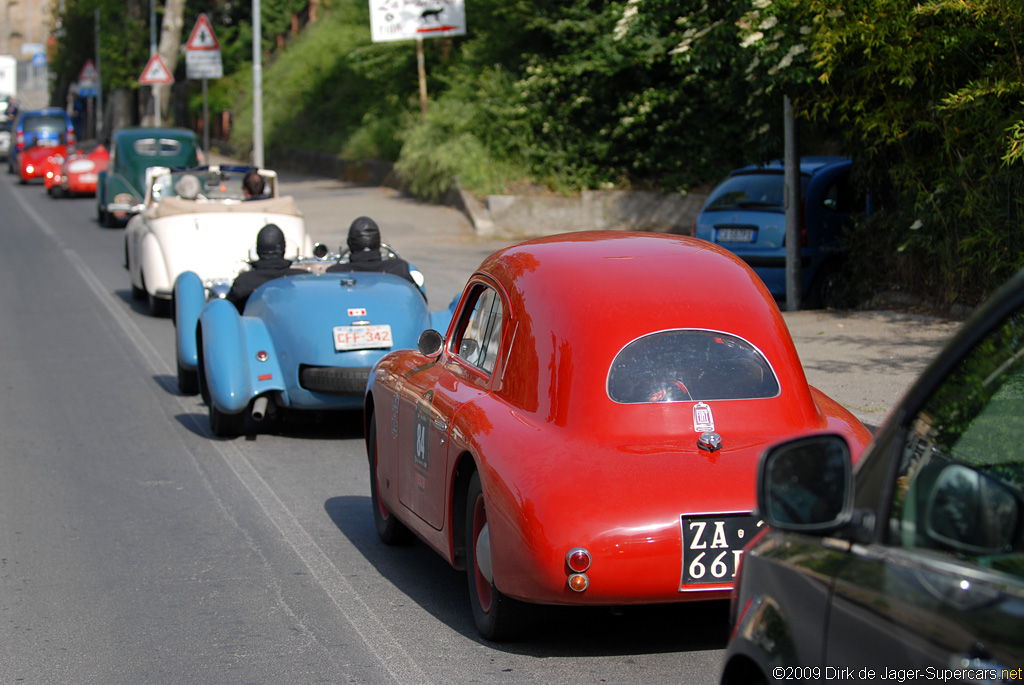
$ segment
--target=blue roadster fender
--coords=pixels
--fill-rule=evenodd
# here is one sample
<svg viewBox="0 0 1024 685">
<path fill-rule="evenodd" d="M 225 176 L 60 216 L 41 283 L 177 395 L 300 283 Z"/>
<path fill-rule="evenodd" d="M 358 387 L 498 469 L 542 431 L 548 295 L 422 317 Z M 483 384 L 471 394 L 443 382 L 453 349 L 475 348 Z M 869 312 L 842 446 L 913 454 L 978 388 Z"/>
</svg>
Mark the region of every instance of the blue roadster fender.
<svg viewBox="0 0 1024 685">
<path fill-rule="evenodd" d="M 262 320 L 251 317 L 241 317 L 232 302 L 216 298 L 205 305 L 199 315 L 204 375 L 211 405 L 226 414 L 236 414 L 245 409 L 256 395 L 272 391 L 285 391 L 281 372 L 273 342 Z M 259 365 L 258 371 L 250 364 L 254 362 Z"/>
<path fill-rule="evenodd" d="M 206 293 L 202 282 L 197 274 L 191 271 L 186 271 L 179 275 L 174 284 L 173 298 L 174 306 L 172 314 L 174 318 L 177 360 L 180 367 L 188 371 L 197 371 L 198 352 L 196 337 L 196 329 L 201 311 L 206 302 Z"/>
</svg>

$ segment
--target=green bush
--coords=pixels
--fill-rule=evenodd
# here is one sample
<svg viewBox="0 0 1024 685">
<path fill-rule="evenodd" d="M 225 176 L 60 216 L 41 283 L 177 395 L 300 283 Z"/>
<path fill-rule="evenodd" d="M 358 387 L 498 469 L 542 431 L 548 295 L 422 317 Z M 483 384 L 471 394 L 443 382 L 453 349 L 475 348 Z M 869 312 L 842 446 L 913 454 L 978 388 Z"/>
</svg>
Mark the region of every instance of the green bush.
<svg viewBox="0 0 1024 685">
<path fill-rule="evenodd" d="M 799 112 L 803 154 L 847 152 L 884 208 L 852 239 L 859 242 L 848 267 L 871 284 L 894 284 L 951 302 L 975 303 L 1024 264 L 1024 123 L 1019 112 L 1024 96 L 1024 70 L 1018 57 L 1024 17 L 1011 3 L 976 0 L 739 0 L 708 4 L 703 0 L 475 0 L 468 8 L 468 36 L 425 41 L 429 104 L 426 120 L 420 114 L 413 42 L 371 44 L 366 0 L 336 0 L 323 20 L 311 26 L 265 67 L 264 138 L 269 149 L 313 148 L 349 157 L 376 157 L 394 161 L 414 192 L 433 199 L 444 193 L 453 177 L 477 194 L 498 193 L 527 186 L 562 192 L 605 187 L 677 190 L 718 181 L 730 167 L 782 156 L 782 95 L 789 94 Z M 250 93 L 243 77 L 222 86 L 235 94 L 235 141 L 251 145 Z"/>
</svg>

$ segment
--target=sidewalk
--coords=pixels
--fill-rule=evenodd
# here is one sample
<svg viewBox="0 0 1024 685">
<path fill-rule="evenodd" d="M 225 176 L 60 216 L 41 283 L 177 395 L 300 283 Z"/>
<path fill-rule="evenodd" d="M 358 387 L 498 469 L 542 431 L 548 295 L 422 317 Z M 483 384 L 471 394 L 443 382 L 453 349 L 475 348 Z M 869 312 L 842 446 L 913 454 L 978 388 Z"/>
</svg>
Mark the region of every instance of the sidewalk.
<svg viewBox="0 0 1024 685">
<path fill-rule="evenodd" d="M 890 310 L 841 312 L 809 311 L 783 313 L 803 364 L 808 381 L 841 403 L 873 430 L 960 325 L 958 320 Z M 425 274 L 431 309 L 441 309 L 462 290 L 469 276 L 487 255 L 519 240 L 479 237 L 464 214 L 453 208 L 420 202 L 390 188 L 358 186 L 283 170 L 280 175 L 282 192 L 293 195 L 304 213 L 314 241 L 324 242 L 335 252 L 346 240 L 349 223 L 360 214 L 372 217 L 379 223 L 384 239 Z M 211 155 L 211 162 L 228 163 L 228 159 Z"/>
</svg>

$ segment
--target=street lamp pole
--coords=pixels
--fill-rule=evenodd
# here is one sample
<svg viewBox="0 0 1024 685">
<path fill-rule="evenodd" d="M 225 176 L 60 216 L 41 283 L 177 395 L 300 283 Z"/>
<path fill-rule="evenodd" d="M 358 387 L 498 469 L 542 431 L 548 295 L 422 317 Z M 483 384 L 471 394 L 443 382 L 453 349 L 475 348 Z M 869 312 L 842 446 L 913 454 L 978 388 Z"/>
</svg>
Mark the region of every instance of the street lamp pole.
<svg viewBox="0 0 1024 685">
<path fill-rule="evenodd" d="M 156 8 L 156 0 L 150 0 L 150 44 L 151 48 L 150 55 L 151 58 L 157 54 Z M 157 83 L 151 86 L 151 92 L 154 104 L 154 120 L 157 127 L 161 126 L 161 106 L 160 87 Z"/>
<path fill-rule="evenodd" d="M 261 9 L 260 0 L 252 0 L 252 47 L 253 79 L 253 165 L 261 169 L 264 165 L 263 132 L 262 91 L 262 60 L 261 31 Z"/>
</svg>

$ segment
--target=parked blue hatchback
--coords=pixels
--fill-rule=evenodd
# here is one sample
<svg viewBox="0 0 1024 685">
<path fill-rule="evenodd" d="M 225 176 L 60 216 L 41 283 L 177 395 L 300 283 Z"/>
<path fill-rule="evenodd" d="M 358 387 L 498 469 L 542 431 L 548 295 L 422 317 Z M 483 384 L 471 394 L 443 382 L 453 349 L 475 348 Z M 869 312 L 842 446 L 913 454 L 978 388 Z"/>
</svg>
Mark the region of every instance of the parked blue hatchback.
<svg viewBox="0 0 1024 685">
<path fill-rule="evenodd" d="M 774 296 L 780 299 L 786 296 L 785 269 L 785 182 L 783 161 L 778 160 L 762 165 L 752 165 L 735 170 L 713 190 L 698 216 L 695 237 L 716 243 L 733 252 L 751 266 Z M 802 300 L 805 307 L 816 308 L 833 304 L 837 290 L 840 261 L 840 235 L 855 215 L 867 210 L 864 194 L 859 194 L 850 179 L 852 162 L 846 157 L 803 157 L 800 165 L 803 205 L 801 234 Z"/>
</svg>

